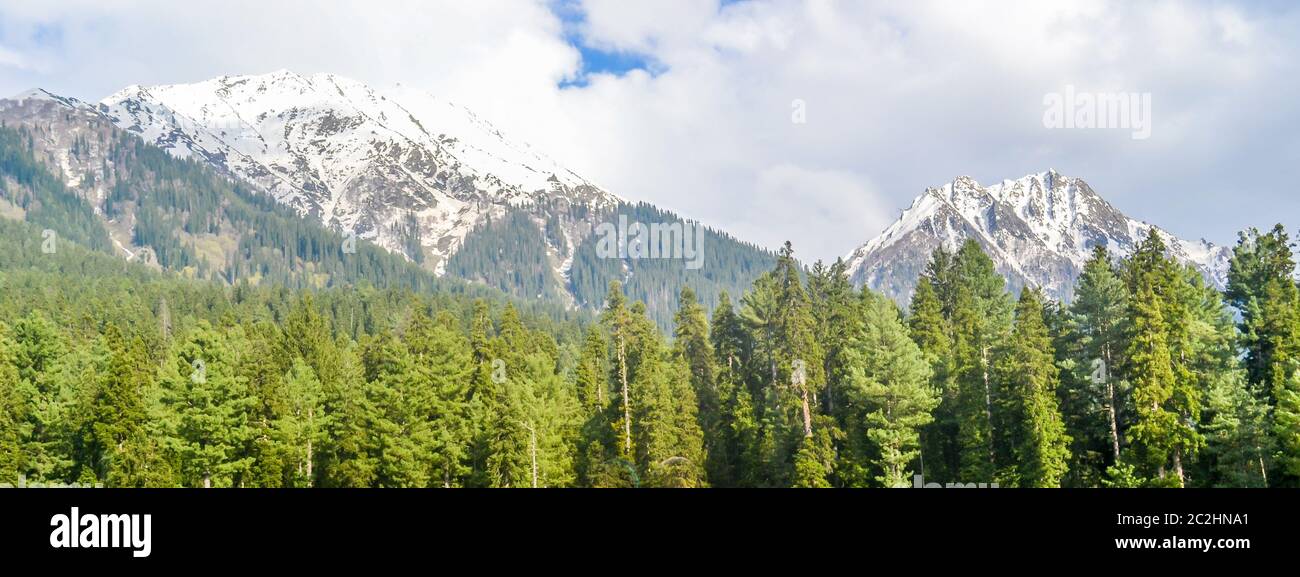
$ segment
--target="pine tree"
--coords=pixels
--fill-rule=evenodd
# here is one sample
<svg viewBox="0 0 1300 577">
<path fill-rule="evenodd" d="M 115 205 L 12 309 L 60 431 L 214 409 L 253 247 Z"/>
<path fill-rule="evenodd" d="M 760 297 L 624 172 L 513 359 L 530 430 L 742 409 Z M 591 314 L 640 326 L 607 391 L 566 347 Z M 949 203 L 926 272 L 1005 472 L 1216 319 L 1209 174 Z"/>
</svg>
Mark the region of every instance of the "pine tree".
<svg viewBox="0 0 1300 577">
<path fill-rule="evenodd" d="M 800 439 L 793 458 L 791 486 L 795 488 L 830 488 L 836 464 L 835 443 L 843 440 L 843 435 L 831 417 L 819 414 L 815 419 L 813 436 L 807 436 Z"/>
<path fill-rule="evenodd" d="M 1004 388 L 1013 424 L 1006 433 L 1010 438 L 1017 468 L 1009 484 L 1014 486 L 1035 487 L 1058 487 L 1067 471 L 1070 439 L 1066 432 L 1059 408 L 1057 396 L 1059 377 L 1053 345 L 1044 318 L 1042 298 L 1036 289 L 1025 288 L 1016 308 L 1014 328 L 1002 364 Z"/>
<path fill-rule="evenodd" d="M 1207 441 L 1206 460 L 1206 485 L 1216 487 L 1268 487 L 1273 457 L 1273 443 L 1269 428 L 1269 417 L 1266 404 L 1252 396 L 1244 371 L 1234 371 L 1216 376 L 1206 397 L 1207 410 L 1204 430 Z"/>
<path fill-rule="evenodd" d="M 369 487 L 375 484 L 378 465 L 372 451 L 372 431 L 370 424 L 377 409 L 369 395 L 364 366 L 359 354 L 360 347 L 353 343 L 338 342 L 333 348 L 334 354 L 328 377 L 321 373 L 325 399 L 325 411 L 330 417 L 327 422 L 328 442 L 323 448 L 322 485 L 333 487 Z"/>
<path fill-rule="evenodd" d="M 1072 438 L 1073 469 L 1091 468 L 1091 471 L 1075 470 L 1073 476 L 1078 479 L 1092 478 L 1120 460 L 1124 441 L 1121 436 L 1124 420 L 1126 384 L 1121 379 L 1121 363 L 1126 346 L 1128 300 L 1124 283 L 1119 277 L 1104 246 L 1098 246 L 1085 264 L 1075 290 L 1074 299 L 1063 322 L 1066 326 L 1058 338 L 1067 371 L 1062 376 L 1064 389 L 1062 411 Z"/>
<path fill-rule="evenodd" d="M 114 325 L 109 325 L 103 337 L 108 350 L 107 362 L 90 402 L 88 418 L 84 425 L 85 435 L 83 441 L 88 449 L 87 462 L 94 478 L 114 487 L 128 487 L 152 484 L 169 475 L 156 471 L 161 468 L 159 452 L 144 428 L 148 419 L 146 399 L 153 385 L 153 367 L 146 355 L 144 344 L 138 337 L 128 338 Z M 84 474 L 78 478 L 87 479 Z"/>
<path fill-rule="evenodd" d="M 723 399 L 719 396 L 716 382 L 713 346 L 710 337 L 707 314 L 703 307 L 696 301 L 695 293 L 688 286 L 681 291 L 678 311 L 674 318 L 675 330 L 672 354 L 674 362 L 684 364 L 689 370 L 689 384 L 697 401 L 698 427 L 702 430 L 706 456 L 704 464 L 710 482 L 719 482 L 729 477 L 726 445 L 722 442 L 724 422 L 722 412 Z"/>
<path fill-rule="evenodd" d="M 1280 451 L 1278 460 L 1282 473 L 1286 476 L 1289 486 L 1294 486 L 1295 480 L 1300 478 L 1300 368 L 1293 370 L 1290 378 L 1276 386 L 1274 394 L 1276 401 L 1273 431 Z"/>
<path fill-rule="evenodd" d="M 555 361 L 543 352 L 534 352 L 525 360 L 524 369 L 528 394 L 525 427 L 529 435 L 529 451 L 531 468 L 530 487 L 566 487 L 575 485 L 578 481 L 575 456 L 579 443 L 581 409 L 576 396 L 559 375 L 554 372 Z"/>
<path fill-rule="evenodd" d="M 816 395 L 824 381 L 822 373 L 822 351 L 815 337 L 815 322 L 811 310 L 811 305 L 802 284 L 797 263 L 794 259 L 791 244 L 787 241 L 780 252 L 774 275 L 777 285 L 778 339 L 782 346 L 781 351 L 787 357 L 790 375 L 790 391 L 798 397 L 798 403 L 804 437 L 811 437 L 815 402 L 811 399 Z"/>
<path fill-rule="evenodd" d="M 584 411 L 584 415 L 588 418 L 603 411 L 608 402 L 608 343 L 596 325 L 588 328 L 584 338 L 582 352 L 576 371 L 577 394 Z"/>
<path fill-rule="evenodd" d="M 967 239 L 953 260 L 950 275 L 953 286 L 939 292 L 952 295 L 951 316 L 955 373 L 957 392 L 955 412 L 958 425 L 958 445 L 960 449 L 960 474 L 965 482 L 986 482 L 994 478 L 996 471 L 1006 463 L 1000 463 L 997 455 L 1005 444 L 995 427 L 997 421 L 994 410 L 996 392 L 993 365 L 997 347 L 1004 342 L 1011 326 L 1011 304 L 1004 290 L 1005 281 L 997 273 L 992 262 L 975 241 Z"/>
<path fill-rule="evenodd" d="M 34 310 L 14 324 L 11 331 L 13 343 L 13 360 L 18 372 L 18 381 L 13 392 L 23 401 L 25 420 L 17 423 L 13 431 L 21 431 L 20 435 L 25 465 L 25 476 L 30 480 L 57 480 L 69 477 L 73 463 L 73 426 L 72 417 L 75 407 L 75 391 L 80 388 L 76 379 L 68 378 L 69 362 L 69 343 L 56 326 L 42 311 Z"/>
<path fill-rule="evenodd" d="M 931 368 L 920 348 L 911 340 L 894 304 L 868 289 L 863 291 L 859 305 L 860 319 L 850 335 L 845 355 L 849 371 L 847 399 L 852 413 L 850 434 L 865 436 L 872 450 L 850 456 L 848 460 L 868 461 L 857 465 L 872 472 L 872 480 L 884 487 L 905 487 L 911 484 L 911 467 L 920 455 L 920 429 L 932 421 L 931 413 L 939 404 L 939 394 L 930 384 Z"/>
<path fill-rule="evenodd" d="M 1280 224 L 1267 234 L 1251 229 L 1241 234 L 1231 260 L 1226 295 L 1229 301 L 1240 313 L 1240 327 L 1246 352 L 1246 364 L 1248 375 L 1258 394 L 1272 405 L 1276 404 L 1275 391 L 1289 379 L 1290 364 L 1300 358 L 1300 291 L 1293 280 L 1296 266 L 1290 242 L 1284 228 Z"/>
<path fill-rule="evenodd" d="M 767 369 L 764 407 L 761 417 L 764 427 L 764 459 L 767 463 L 773 484 L 785 485 L 790 483 L 794 472 L 793 459 L 808 438 L 813 436 L 814 415 L 820 412 L 816 400 L 825 383 L 823 352 L 815 337 L 815 322 L 808 297 L 802 285 L 799 266 L 793 255 L 793 250 L 788 241 L 780 252 L 776 268 L 756 282 L 754 289 L 746 295 L 742 317 L 756 340 Z"/>
<path fill-rule="evenodd" d="M 598 479 L 610 476 L 604 474 L 606 465 L 613 457 L 613 427 L 610 421 L 609 387 L 608 376 L 610 371 L 608 354 L 609 344 L 597 326 L 591 326 L 587 331 L 576 371 L 576 390 L 582 421 L 576 466 L 579 483 L 586 486 L 596 486 L 601 484 Z"/>
<path fill-rule="evenodd" d="M 177 442 L 184 466 L 181 471 L 183 481 L 187 486 L 214 487 L 238 486 L 242 477 L 252 465 L 252 460 L 245 451 L 252 434 L 248 419 L 255 402 L 248 390 L 249 383 L 239 372 L 248 361 L 249 351 L 241 329 L 236 329 L 224 335 L 202 322 L 199 327 L 181 344 L 164 371 L 164 402 L 171 407 L 176 419 L 171 431 Z"/>
<path fill-rule="evenodd" d="M 431 454 L 429 478 L 432 484 L 448 487 L 462 486 L 469 472 L 470 448 L 472 441 L 467 384 L 472 374 L 472 354 L 469 341 L 457 329 L 456 320 L 448 314 L 440 314 L 436 321 L 431 319 L 422 311 L 416 310 L 407 329 L 406 339 L 417 379 L 416 385 L 429 402 L 424 418 L 430 423 L 431 429 L 428 448 Z"/>
<path fill-rule="evenodd" d="M 1133 382 L 1133 400 L 1137 421 L 1130 429 L 1129 436 L 1139 453 L 1134 459 L 1139 475 L 1165 485 L 1184 486 L 1181 457 L 1197 445 L 1197 435 L 1185 420 L 1186 404 L 1192 400 L 1176 393 L 1187 384 L 1180 385 L 1175 363 L 1171 333 L 1177 338 L 1178 329 L 1170 329 L 1168 316 L 1179 313 L 1180 307 L 1169 304 L 1175 297 L 1177 277 L 1171 272 L 1172 265 L 1165 253 L 1165 244 L 1153 228 L 1126 264 L 1132 332 L 1128 350 L 1126 366 Z"/>
<path fill-rule="evenodd" d="M 808 292 L 816 328 L 815 332 L 823 354 L 823 373 L 826 377 L 825 393 L 821 395 L 824 412 L 829 415 L 836 415 L 843 396 L 844 362 L 842 355 L 847 345 L 848 331 L 856 304 L 856 294 L 848 278 L 847 265 L 842 259 L 838 259 L 827 268 L 818 260 L 808 277 Z"/>
<path fill-rule="evenodd" d="M 653 323 L 645 314 L 642 303 L 635 303 L 630 312 L 629 331 L 632 336 L 628 357 L 632 375 L 632 432 L 634 461 L 647 485 L 665 487 L 692 487 L 705 486 L 703 435 L 698 420 L 698 405 L 692 385 L 690 367 L 685 357 L 673 355 L 667 348 Z"/>
<path fill-rule="evenodd" d="M 433 432 L 428 417 L 433 411 L 433 393 L 423 379 L 408 348 L 389 331 L 385 330 L 361 344 L 361 355 L 366 384 L 365 388 L 368 405 L 364 424 L 369 434 L 364 450 L 369 454 L 374 466 L 373 485 L 379 487 L 428 487 L 433 469 Z"/>
<path fill-rule="evenodd" d="M 758 423 L 755 411 L 753 394 L 745 380 L 746 368 L 751 360 L 752 344 L 739 316 L 735 313 L 728 293 L 723 292 L 713 316 L 710 336 L 716 360 L 718 396 L 722 404 L 717 433 L 719 437 L 713 441 L 723 445 L 724 461 L 719 465 L 720 472 L 711 473 L 710 480 L 716 486 L 753 486 L 759 483 L 758 473 L 761 461 L 758 451 Z"/>
<path fill-rule="evenodd" d="M 17 346 L 8 335 L 8 327 L 0 322 L 0 483 L 16 485 L 27 466 L 23 448 L 23 428 L 26 424 L 25 403 L 20 387 L 19 373 L 15 360 Z"/>
<path fill-rule="evenodd" d="M 288 401 L 288 405 L 273 425 L 276 441 L 288 450 L 291 457 L 288 463 L 291 473 L 291 486 L 312 487 L 316 481 L 316 465 L 319 448 L 325 439 L 329 421 L 325 411 L 322 386 L 314 371 L 300 358 L 295 358 L 284 380 Z"/>
<path fill-rule="evenodd" d="M 958 470 L 960 461 L 957 443 L 958 424 L 955 412 L 958 392 L 954 378 L 953 352 L 948 321 L 943 315 L 943 303 L 939 300 L 934 276 L 925 276 L 919 279 L 911 302 L 908 323 L 911 337 L 917 344 L 930 366 L 932 387 L 938 395 L 939 403 L 932 412 L 933 421 L 922 429 L 921 475 L 933 479 L 954 479 Z M 932 259 L 932 268 L 941 265 Z M 935 255 L 943 254 L 942 249 Z"/>
<path fill-rule="evenodd" d="M 623 458 L 629 460 L 633 457 L 632 434 L 632 417 L 633 413 L 629 353 L 629 348 L 631 317 L 626 304 L 626 298 L 623 294 L 621 284 L 616 281 L 610 283 L 604 311 L 601 316 L 601 322 L 611 337 L 614 363 L 611 367 L 611 377 L 614 383 L 620 416 L 616 420 L 620 432 L 617 452 Z"/>
</svg>

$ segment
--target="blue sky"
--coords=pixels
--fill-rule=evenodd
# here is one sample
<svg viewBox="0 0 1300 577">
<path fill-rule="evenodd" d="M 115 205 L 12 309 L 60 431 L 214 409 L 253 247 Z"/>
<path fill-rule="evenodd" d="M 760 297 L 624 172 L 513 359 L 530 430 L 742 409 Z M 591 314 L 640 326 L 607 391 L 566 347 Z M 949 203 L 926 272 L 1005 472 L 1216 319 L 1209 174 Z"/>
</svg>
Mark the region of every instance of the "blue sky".
<svg viewBox="0 0 1300 577">
<path fill-rule="evenodd" d="M 653 74 L 662 70 L 662 64 L 657 62 L 652 55 L 629 50 L 603 49 L 594 45 L 586 38 L 584 29 L 588 24 L 585 12 L 580 2 L 573 0 L 554 0 L 551 5 L 551 10 L 563 21 L 565 41 L 579 51 L 582 60 L 580 70 L 574 78 L 567 78 L 560 83 L 561 88 L 574 87 L 586 87 L 592 74 L 608 74 L 619 76 L 633 70 L 640 70 Z"/>
</svg>

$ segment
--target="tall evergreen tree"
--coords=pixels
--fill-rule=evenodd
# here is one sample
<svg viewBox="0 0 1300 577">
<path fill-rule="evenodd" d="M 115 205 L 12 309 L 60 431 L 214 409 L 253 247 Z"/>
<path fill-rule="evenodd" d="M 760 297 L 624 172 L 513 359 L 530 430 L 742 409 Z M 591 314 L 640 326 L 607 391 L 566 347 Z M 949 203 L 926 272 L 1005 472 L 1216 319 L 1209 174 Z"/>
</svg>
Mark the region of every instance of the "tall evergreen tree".
<svg viewBox="0 0 1300 577">
<path fill-rule="evenodd" d="M 1182 306 L 1177 303 L 1180 279 L 1166 254 L 1164 242 L 1153 228 L 1126 264 L 1132 332 L 1126 361 L 1127 373 L 1132 375 L 1136 421 L 1128 433 L 1139 452 L 1133 461 L 1139 468 L 1138 473 L 1161 484 L 1183 487 L 1182 457 L 1194 451 L 1199 444 L 1199 436 L 1186 420 L 1195 398 L 1185 393 L 1190 381 L 1184 365 L 1175 363 L 1174 347 L 1182 347 L 1183 327 L 1171 328 L 1170 324 L 1184 321 Z"/>
<path fill-rule="evenodd" d="M 105 367 L 91 397 L 88 418 L 83 424 L 84 436 L 82 441 L 88 452 L 86 466 L 91 475 L 81 474 L 78 479 L 85 481 L 96 479 L 114 487 L 165 486 L 173 483 L 173 473 L 169 469 L 156 436 L 151 436 L 145 427 L 149 419 L 147 400 L 155 386 L 154 371 L 156 367 L 148 358 L 143 341 L 138 337 L 127 337 L 113 324 L 106 329 L 104 339 L 108 354 Z"/>
<path fill-rule="evenodd" d="M 15 424 L 14 432 L 20 431 L 26 478 L 30 480 L 56 480 L 69 478 L 73 464 L 73 418 L 76 392 L 80 387 L 79 381 L 68 374 L 77 364 L 86 362 L 84 358 L 70 355 L 68 339 L 61 334 L 58 327 L 41 311 L 34 309 L 12 326 L 13 358 L 19 380 L 13 392 L 23 403 L 24 420 Z"/>
<path fill-rule="evenodd" d="M 1241 234 L 1231 260 L 1226 295 L 1229 301 L 1240 313 L 1240 327 L 1246 352 L 1246 365 L 1249 378 L 1260 396 L 1276 404 L 1275 391 L 1290 378 L 1291 364 L 1300 358 L 1300 293 L 1294 278 L 1296 266 L 1289 237 L 1280 223 L 1270 233 L 1262 234 L 1254 228 Z"/>
<path fill-rule="evenodd" d="M 711 483 L 722 486 L 754 486 L 760 483 L 759 472 L 761 460 L 758 450 L 759 425 L 755 411 L 753 395 L 745 380 L 753 349 L 752 340 L 732 307 L 730 296 L 723 291 L 713 316 L 710 337 L 716 358 L 718 396 L 722 404 L 718 426 L 719 438 L 713 442 L 723 444 L 724 458 L 713 461 L 721 470 L 711 471 Z"/>
<path fill-rule="evenodd" d="M 819 411 L 816 400 L 825 382 L 822 350 L 815 337 L 815 322 L 808 297 L 803 287 L 798 262 L 794 259 L 792 246 L 787 242 L 780 252 L 775 270 L 757 281 L 753 290 L 746 295 L 742 317 L 756 340 L 767 371 L 763 393 L 763 453 L 773 484 L 788 485 L 792 479 L 795 455 L 813 436 L 814 417 Z"/>
<path fill-rule="evenodd" d="M 26 418 L 24 409 L 25 400 L 20 389 L 19 373 L 16 363 L 16 345 L 8 335 L 8 327 L 0 322 L 0 482 L 15 485 L 19 482 L 19 477 L 26 470 L 26 460 L 22 446 L 23 428 Z"/>
<path fill-rule="evenodd" d="M 920 429 L 932 421 L 931 413 L 940 401 L 938 392 L 930 383 L 931 367 L 921 349 L 911 340 L 894 304 L 882 296 L 867 289 L 861 292 L 859 321 L 852 331 L 845 355 L 850 370 L 847 397 L 852 413 L 848 435 L 863 436 L 868 449 L 846 459 L 849 467 L 856 465 L 870 472 L 871 480 L 885 487 L 905 487 L 910 485 L 912 466 L 920 456 Z M 850 441 L 849 447 L 862 446 Z M 852 484 L 860 483 L 866 479 L 859 479 Z"/>
<path fill-rule="evenodd" d="M 996 349 L 1005 339 L 1010 330 L 1012 307 L 1004 288 L 1005 282 L 995 269 L 993 263 L 974 240 L 967 240 L 955 255 L 949 275 L 954 286 L 941 292 L 952 294 L 951 316 L 957 400 L 954 412 L 958 423 L 958 445 L 960 449 L 960 472 L 965 482 L 987 482 L 993 479 L 1000 465 L 996 456 L 1003 441 L 998 436 L 994 412 L 996 383 L 993 372 Z"/>
<path fill-rule="evenodd" d="M 722 431 L 724 423 L 722 412 L 723 399 L 719 395 L 716 380 L 716 370 L 713 346 L 710 336 L 706 310 L 696 301 L 695 292 L 686 286 L 681 292 L 678 311 L 674 318 L 675 327 L 672 354 L 674 362 L 683 363 L 689 370 L 689 382 L 698 404 L 697 410 L 699 426 L 702 431 L 706 456 L 704 465 L 710 482 L 716 482 L 729 477 L 727 454 Z"/>
<path fill-rule="evenodd" d="M 582 421 L 575 468 L 580 483 L 589 486 L 600 485 L 597 479 L 613 477 L 605 474 L 606 465 L 612 458 L 614 441 L 612 425 L 610 421 L 609 386 L 609 344 L 597 325 L 587 329 L 575 374 L 577 399 Z"/>
<path fill-rule="evenodd" d="M 933 421 L 922 429 L 921 474 L 928 479 L 954 479 L 960 466 L 958 440 L 958 424 L 955 412 L 958 392 L 954 378 L 954 362 L 949 324 L 943 313 L 944 306 L 935 287 L 939 278 L 928 274 L 919 280 L 911 302 L 908 323 L 911 336 L 930 365 L 932 387 L 938 395 L 939 403 L 932 413 Z M 931 268 L 944 266 L 937 261 L 944 254 L 940 248 L 931 264 Z"/>
<path fill-rule="evenodd" d="M 316 464 L 320 447 L 327 437 L 328 416 L 324 408 L 323 390 L 320 381 L 309 365 L 302 358 L 296 358 L 284 379 L 288 402 L 283 412 L 274 423 L 276 441 L 286 448 L 290 456 L 288 463 L 290 476 L 290 486 L 311 487 L 316 483 Z"/>
<path fill-rule="evenodd" d="M 462 486 L 469 472 L 472 435 L 471 431 L 468 383 L 473 373 L 472 353 L 469 341 L 458 330 L 455 319 L 448 314 L 440 314 L 436 322 L 418 309 L 407 328 L 406 341 L 412 358 L 417 384 L 430 399 L 424 418 L 432 425 L 429 447 L 431 453 L 430 484 L 446 487 Z"/>
<path fill-rule="evenodd" d="M 1067 471 L 1070 443 L 1058 405 L 1057 390 L 1059 378 L 1052 341 L 1046 326 L 1042 298 L 1036 289 L 1025 288 L 1016 307 L 1014 328 L 1002 364 L 1005 399 L 1013 424 L 1005 433 L 1010 439 L 1016 466 L 1008 481 L 1014 486 L 1037 487 L 1058 487 Z"/>
<path fill-rule="evenodd" d="M 1121 389 L 1116 373 L 1120 365 L 1119 360 L 1124 348 L 1126 325 L 1127 296 L 1123 283 L 1112 265 L 1109 253 L 1103 245 L 1094 249 L 1092 257 L 1086 262 L 1077 286 L 1071 312 L 1076 328 L 1083 340 L 1084 362 L 1079 364 L 1090 374 L 1084 381 L 1096 386 L 1090 391 L 1093 402 L 1088 405 L 1101 407 L 1104 416 L 1112 463 L 1120 460 L 1122 442 L 1119 431 L 1121 399 L 1120 394 Z"/>
<path fill-rule="evenodd" d="M 1252 394 L 1243 371 L 1237 370 L 1216 376 L 1206 396 L 1206 421 L 1203 428 L 1206 438 L 1206 471 L 1204 485 L 1216 487 L 1268 487 L 1273 458 L 1273 445 L 1267 405 Z"/>
<path fill-rule="evenodd" d="M 236 329 L 225 335 L 217 329 L 201 325 L 179 348 L 164 371 L 163 385 L 165 390 L 163 400 L 173 409 L 176 419 L 171 428 L 186 467 L 181 468 L 182 482 L 187 485 L 207 488 L 238 486 L 253 464 L 246 450 L 252 435 L 248 416 L 254 404 L 247 381 L 239 370 L 250 362 L 247 344 L 241 329 Z"/>
<path fill-rule="evenodd" d="M 610 335 L 614 361 L 611 367 L 611 374 L 618 401 L 620 415 L 616 421 L 620 429 L 618 453 L 625 459 L 629 459 L 633 456 L 632 435 L 632 419 L 633 415 L 629 360 L 629 341 L 632 337 L 631 332 L 632 320 L 620 282 L 615 281 L 610 284 L 601 321 Z"/>
<path fill-rule="evenodd" d="M 1274 417 L 1275 421 L 1273 429 L 1280 452 L 1278 461 L 1289 486 L 1294 486 L 1296 479 L 1300 479 L 1300 368 L 1296 368 L 1289 379 L 1275 388 L 1276 405 Z"/>
</svg>

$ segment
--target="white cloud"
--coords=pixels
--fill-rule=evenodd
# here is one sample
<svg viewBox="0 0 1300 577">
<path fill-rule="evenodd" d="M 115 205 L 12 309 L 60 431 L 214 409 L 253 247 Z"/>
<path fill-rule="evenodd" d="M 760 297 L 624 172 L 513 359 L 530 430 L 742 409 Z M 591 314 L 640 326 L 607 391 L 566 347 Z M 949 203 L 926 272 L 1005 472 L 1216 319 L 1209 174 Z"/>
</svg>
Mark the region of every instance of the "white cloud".
<svg viewBox="0 0 1300 577">
<path fill-rule="evenodd" d="M 743 238 L 769 246 L 779 246 L 786 240 L 798 239 L 801 243 L 796 247 L 801 258 L 812 256 L 807 260 L 839 254 L 843 246 L 840 231 L 853 230 L 874 234 L 884 230 L 898 214 L 897 209 L 877 192 L 865 176 L 844 171 L 811 169 L 790 164 L 780 164 L 760 170 L 752 193 L 739 200 L 734 207 L 736 215 L 735 232 Z"/>
<path fill-rule="evenodd" d="M 30 64 L 21 54 L 1 46 L 0 45 L 0 67 L 5 67 L 23 70 L 32 68 Z"/>
<path fill-rule="evenodd" d="M 626 0 L 583 0 L 582 5 L 586 18 L 586 25 L 583 30 L 589 42 L 610 49 L 640 52 L 657 52 L 663 49 L 678 46 L 696 34 L 710 23 L 717 14 L 718 0 L 659 0 L 652 2 L 630 2 Z"/>
<path fill-rule="evenodd" d="M 597 48 L 646 54 L 663 67 L 652 74 L 592 75 L 586 87 L 558 87 L 579 72 L 579 52 L 565 42 L 564 27 L 545 0 L 310 2 L 25 1 L 0 0 L 0 42 L 14 53 L 46 63 L 42 70 L 6 68 L 0 51 L 0 88 L 12 93 L 37 85 L 94 100 L 130 83 L 189 82 L 213 76 L 288 68 L 304 73 L 329 71 L 382 85 L 401 81 L 454 99 L 625 197 L 650 201 L 771 246 L 789 236 L 805 259 L 842 256 L 874 234 L 920 191 L 965 173 L 987 182 L 1052 168 L 1087 178 L 1098 191 L 1135 216 L 1159 222 L 1179 234 L 1231 242 L 1235 230 L 1300 212 L 1300 201 L 1284 183 L 1300 181 L 1300 143 L 1294 135 L 1300 115 L 1300 19 L 1292 6 L 1204 2 L 1044 1 L 1040 0 L 872 2 L 823 0 L 673 1 L 581 0 L 587 20 L 578 30 Z M 1044 130 L 1042 96 L 1069 85 L 1086 92 L 1151 92 L 1154 122 L 1151 139 L 1134 142 L 1127 131 Z M 807 124 L 791 123 L 790 106 L 795 98 L 807 102 Z"/>
<path fill-rule="evenodd" d="M 563 95 L 567 117 L 591 128 L 579 142 L 552 141 L 581 168 L 624 195 L 651 199 L 771 245 L 770 237 L 790 236 L 805 256 L 834 258 L 867 239 L 923 189 L 965 173 L 990 182 L 1055 167 L 1090 180 L 1097 189 L 1136 216 L 1158 221 L 1181 234 L 1231 242 L 1235 230 L 1299 212 L 1300 201 L 1276 188 L 1277 180 L 1297 178 L 1294 130 L 1297 119 L 1297 18 L 1285 8 L 1266 13 L 1218 3 L 1045 2 L 1041 1 L 885 3 L 779 0 L 733 4 L 717 11 L 702 25 L 697 13 L 676 9 L 634 14 L 634 25 L 612 18 L 591 20 L 592 36 L 619 46 L 647 48 L 669 68 L 657 77 L 612 78 Z M 1041 124 L 1043 95 L 1069 84 L 1088 92 L 1152 92 L 1154 125 L 1151 139 L 1134 142 L 1124 130 L 1048 131 Z M 782 187 L 792 190 L 800 177 L 811 187 L 826 184 L 815 177 L 827 173 L 862 179 L 864 190 L 879 189 L 884 216 L 828 219 L 823 213 L 826 197 L 809 192 L 789 197 L 780 209 L 772 193 L 775 167 L 818 167 L 810 172 L 782 171 Z M 789 103 L 796 98 L 808 102 L 807 125 L 789 123 Z M 751 195 L 761 199 L 755 216 L 741 208 Z M 844 204 L 844 213 L 857 215 L 861 205 Z M 604 1 L 587 4 L 610 10 Z"/>
</svg>

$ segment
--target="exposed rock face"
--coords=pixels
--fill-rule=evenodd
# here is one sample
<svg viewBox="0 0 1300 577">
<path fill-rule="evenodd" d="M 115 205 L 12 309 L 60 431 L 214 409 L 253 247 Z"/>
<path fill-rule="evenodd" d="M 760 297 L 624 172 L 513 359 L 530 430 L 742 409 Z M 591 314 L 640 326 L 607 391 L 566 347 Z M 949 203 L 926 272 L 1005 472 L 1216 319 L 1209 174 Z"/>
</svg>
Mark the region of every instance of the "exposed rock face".
<svg viewBox="0 0 1300 577">
<path fill-rule="evenodd" d="M 1069 301 L 1075 280 L 1095 246 L 1102 245 L 1119 257 L 1128 255 L 1153 225 L 1127 217 L 1099 195 L 1082 179 L 1063 176 L 1052 170 L 986 187 L 965 176 L 941 187 L 926 189 L 892 226 L 847 257 L 852 281 L 882 291 L 901 302 L 907 302 L 933 251 L 941 245 L 953 250 L 968 238 L 978 241 L 1014 290 L 1027 285 L 1041 287 L 1052 297 Z M 1224 286 L 1231 250 L 1202 241 L 1185 241 L 1158 228 L 1176 259 L 1196 265 L 1215 286 Z"/>
</svg>

